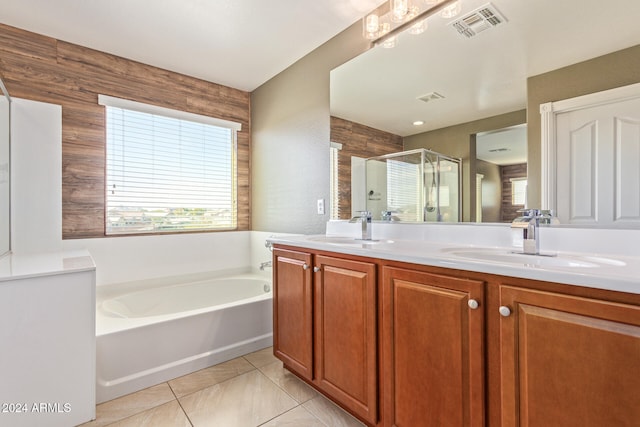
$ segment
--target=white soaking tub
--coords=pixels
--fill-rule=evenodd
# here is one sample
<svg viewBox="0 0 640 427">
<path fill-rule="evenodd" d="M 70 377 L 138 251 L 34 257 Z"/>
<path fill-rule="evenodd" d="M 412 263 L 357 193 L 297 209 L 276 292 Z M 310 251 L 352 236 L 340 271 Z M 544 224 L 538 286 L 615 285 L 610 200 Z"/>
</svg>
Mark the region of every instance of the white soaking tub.
<svg viewBox="0 0 640 427">
<path fill-rule="evenodd" d="M 269 276 L 256 274 L 240 274 L 224 277 L 193 276 L 154 283 L 149 281 L 127 284 L 109 285 L 98 287 L 96 328 L 97 342 L 97 403 L 103 402 L 236 357 L 272 345 L 272 303 L 271 280 Z"/>
</svg>

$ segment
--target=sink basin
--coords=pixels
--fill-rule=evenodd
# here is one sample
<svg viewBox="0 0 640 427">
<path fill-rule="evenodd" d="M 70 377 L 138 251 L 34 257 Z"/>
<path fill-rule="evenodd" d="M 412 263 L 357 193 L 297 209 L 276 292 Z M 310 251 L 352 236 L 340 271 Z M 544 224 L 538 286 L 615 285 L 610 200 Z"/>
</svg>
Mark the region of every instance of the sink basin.
<svg viewBox="0 0 640 427">
<path fill-rule="evenodd" d="M 505 249 L 485 248 L 455 248 L 442 251 L 458 257 L 482 261 L 513 264 L 535 267 L 587 268 L 595 268 L 603 266 L 623 266 L 627 264 L 622 261 L 608 258 L 590 256 L 583 256 L 561 255 L 557 256 L 533 255 L 515 253 Z"/>
<path fill-rule="evenodd" d="M 318 236 L 311 236 L 306 239 L 311 241 L 337 245 L 350 246 L 374 245 L 384 243 L 393 243 L 393 241 L 385 239 L 375 240 L 364 240 L 351 237 L 339 236 L 331 236 L 322 235 Z"/>
</svg>

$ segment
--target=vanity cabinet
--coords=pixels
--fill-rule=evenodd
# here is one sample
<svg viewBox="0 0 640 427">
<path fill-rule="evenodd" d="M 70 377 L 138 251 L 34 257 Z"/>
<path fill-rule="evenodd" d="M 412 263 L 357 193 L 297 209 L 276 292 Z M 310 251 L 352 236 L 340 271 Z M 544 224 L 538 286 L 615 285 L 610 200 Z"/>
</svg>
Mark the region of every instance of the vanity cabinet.
<svg viewBox="0 0 640 427">
<path fill-rule="evenodd" d="M 323 255 L 276 248 L 274 254 L 274 353 L 290 370 L 295 372 L 321 390 L 352 413 L 373 426 L 378 422 L 377 301 L 376 264 L 369 262 L 352 260 Z"/>
<path fill-rule="evenodd" d="M 463 427 L 484 426 L 484 282 L 402 268 L 384 267 L 382 281 L 382 334 L 384 413 L 384 426 L 412 427 L 457 426 Z"/>
<path fill-rule="evenodd" d="M 506 285 L 500 285 L 500 342 L 501 406 L 502 426 L 637 426 L 640 419 L 640 307 L 626 304 Z"/>
<path fill-rule="evenodd" d="M 274 248 L 274 350 L 285 366 L 372 427 L 458 427 L 637 426 L 640 419 L 640 295 L 547 282 L 290 247 Z"/>
</svg>

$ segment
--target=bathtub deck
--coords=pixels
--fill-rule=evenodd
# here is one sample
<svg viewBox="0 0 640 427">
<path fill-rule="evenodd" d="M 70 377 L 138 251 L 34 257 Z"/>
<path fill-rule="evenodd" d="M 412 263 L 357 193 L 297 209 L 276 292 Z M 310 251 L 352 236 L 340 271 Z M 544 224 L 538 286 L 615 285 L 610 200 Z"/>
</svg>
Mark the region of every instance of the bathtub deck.
<svg viewBox="0 0 640 427">
<path fill-rule="evenodd" d="M 363 427 L 361 423 L 320 395 L 307 385 L 284 369 L 281 362 L 272 355 L 273 351 L 270 347 L 169 381 L 101 404 L 97 406 L 97 419 L 82 426 L 87 427 L 103 426 L 118 422 L 119 427 L 133 427 L 150 426 L 157 427 L 198 426 L 209 425 L 265 427 L 285 424 L 309 427 L 323 427 L 327 425 L 338 425 L 346 427 Z"/>
</svg>

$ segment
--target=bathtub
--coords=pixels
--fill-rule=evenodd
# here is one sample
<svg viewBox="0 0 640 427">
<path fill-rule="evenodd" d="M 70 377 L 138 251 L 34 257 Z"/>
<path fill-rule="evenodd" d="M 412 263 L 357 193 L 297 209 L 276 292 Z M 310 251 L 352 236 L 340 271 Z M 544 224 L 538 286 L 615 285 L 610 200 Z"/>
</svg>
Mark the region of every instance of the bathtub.
<svg viewBox="0 0 640 427">
<path fill-rule="evenodd" d="M 269 275 L 245 273 L 224 276 L 214 275 L 201 275 L 125 284 L 99 286 L 97 292 L 96 323 L 97 366 L 96 371 L 96 395 L 98 403 L 106 401 L 272 345 L 272 302 L 271 279 Z"/>
</svg>

